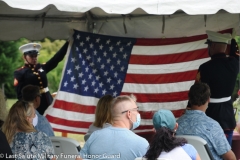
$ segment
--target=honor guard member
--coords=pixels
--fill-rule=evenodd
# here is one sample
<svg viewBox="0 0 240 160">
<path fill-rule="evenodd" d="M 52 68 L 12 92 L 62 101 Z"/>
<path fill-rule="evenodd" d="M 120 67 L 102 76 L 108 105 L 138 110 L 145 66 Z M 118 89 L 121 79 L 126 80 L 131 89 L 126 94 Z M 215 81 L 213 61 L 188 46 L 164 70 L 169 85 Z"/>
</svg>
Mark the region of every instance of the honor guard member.
<svg viewBox="0 0 240 160">
<path fill-rule="evenodd" d="M 231 99 L 231 96 L 233 92 L 239 70 L 239 64 L 238 47 L 236 41 L 232 38 L 230 34 L 223 34 L 215 32 L 210 31 L 206 31 L 208 38 L 206 43 L 208 44 L 208 52 L 211 59 L 203 64 L 199 67 L 197 76 L 196 77 L 196 82 L 201 82 L 206 83 L 209 85 L 211 92 L 210 102 L 206 111 L 206 115 L 217 121 L 223 129 L 226 136 L 231 146 L 233 131 L 236 126 L 236 122 L 235 120 L 233 107 Z M 227 44 L 231 40 L 231 45 L 230 54 L 226 55 Z"/>
<path fill-rule="evenodd" d="M 47 74 L 48 72 L 52 70 L 57 66 L 60 61 L 62 61 L 67 51 L 68 46 L 68 42 L 66 42 L 62 47 L 50 60 L 43 64 L 38 63 L 37 60 L 41 46 L 40 44 L 36 43 L 29 43 L 24 45 L 19 48 L 20 51 L 23 52 L 23 57 L 25 65 L 15 71 L 14 72 L 14 84 L 18 99 L 22 99 L 21 91 L 23 87 L 30 84 L 33 85 L 39 86 L 41 95 L 41 101 L 40 105 L 37 110 L 42 115 L 43 115 L 45 111 L 51 103 L 52 103 L 53 99 L 49 91 L 48 85 Z"/>
</svg>

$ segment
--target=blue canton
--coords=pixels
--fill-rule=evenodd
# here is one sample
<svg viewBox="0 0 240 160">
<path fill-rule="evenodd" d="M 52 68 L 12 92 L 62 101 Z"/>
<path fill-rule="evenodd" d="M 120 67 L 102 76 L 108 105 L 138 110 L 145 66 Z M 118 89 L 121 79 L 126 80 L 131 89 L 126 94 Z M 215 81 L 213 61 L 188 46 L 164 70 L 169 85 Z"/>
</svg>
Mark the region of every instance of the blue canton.
<svg viewBox="0 0 240 160">
<path fill-rule="evenodd" d="M 221 156 L 230 150 L 231 150 L 231 148 L 225 136 L 223 131 L 218 122 L 207 116 L 204 112 L 197 110 L 187 110 L 186 113 L 177 120 L 179 126 L 176 133 L 178 135 L 192 135 L 199 136 L 204 139 L 206 140 L 210 150 L 211 151 L 214 158 L 214 160 L 222 160 Z"/>
<path fill-rule="evenodd" d="M 60 89 L 62 91 L 73 93 L 85 96 L 95 97 L 99 98 L 107 94 L 110 94 L 116 97 L 116 96 L 120 95 L 124 82 L 126 74 L 128 68 L 128 64 L 131 53 L 132 48 L 135 43 L 136 39 L 130 38 L 122 38 L 88 33 L 76 31 L 74 31 L 74 41 L 70 52 L 61 86 Z"/>
</svg>

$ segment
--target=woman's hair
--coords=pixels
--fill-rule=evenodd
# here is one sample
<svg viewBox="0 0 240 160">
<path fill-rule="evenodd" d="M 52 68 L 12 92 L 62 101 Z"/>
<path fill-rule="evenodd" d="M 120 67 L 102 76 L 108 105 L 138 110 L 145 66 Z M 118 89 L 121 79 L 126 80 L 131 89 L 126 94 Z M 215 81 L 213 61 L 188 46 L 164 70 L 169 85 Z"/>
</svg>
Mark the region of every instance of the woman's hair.
<svg viewBox="0 0 240 160">
<path fill-rule="evenodd" d="M 182 146 L 187 143 L 187 142 L 188 141 L 183 138 L 177 138 L 173 136 L 174 132 L 171 130 L 165 127 L 160 127 L 156 132 L 151 142 L 148 150 L 144 157 L 145 157 L 149 160 L 154 160 L 159 157 L 162 151 L 169 152 L 173 149 L 179 146 Z"/>
<path fill-rule="evenodd" d="M 97 127 L 102 128 L 105 123 L 111 123 L 111 103 L 113 99 L 114 98 L 110 95 L 106 95 L 102 97 L 101 97 L 97 104 L 96 110 L 95 113 L 95 120 L 93 124 L 93 125 Z"/>
<path fill-rule="evenodd" d="M 14 135 L 18 132 L 16 131 L 27 132 L 32 132 L 36 131 L 33 127 L 33 126 L 27 119 L 27 117 L 30 117 L 33 113 L 33 104 L 24 102 L 22 101 L 17 101 L 11 108 L 7 117 L 2 127 L 2 130 L 6 136 L 7 139 L 9 144 L 11 143 L 14 137 Z"/>
<path fill-rule="evenodd" d="M 2 90 L 0 88 L 0 119 L 1 121 L 5 121 L 7 114 L 8 114 L 6 106 L 6 98 Z M 0 127 L 1 129 L 1 125 Z"/>
</svg>

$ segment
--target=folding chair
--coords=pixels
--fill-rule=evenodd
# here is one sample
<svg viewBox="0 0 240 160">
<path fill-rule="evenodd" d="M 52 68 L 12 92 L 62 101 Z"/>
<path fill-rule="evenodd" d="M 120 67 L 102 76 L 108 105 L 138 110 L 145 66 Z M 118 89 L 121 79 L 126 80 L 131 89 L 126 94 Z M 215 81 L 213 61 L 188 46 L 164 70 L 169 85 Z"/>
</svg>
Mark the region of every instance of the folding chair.
<svg viewBox="0 0 240 160">
<path fill-rule="evenodd" d="M 197 151 L 199 155 L 202 160 L 214 160 L 214 159 L 210 150 L 208 146 L 206 141 L 202 138 L 198 136 L 188 135 L 176 135 L 176 137 L 178 137 L 185 138 L 188 142 L 190 144 L 194 146 Z"/>
<path fill-rule="evenodd" d="M 55 155 L 59 156 L 58 160 L 75 160 L 76 158 L 77 157 L 73 155 L 79 155 L 81 148 L 78 141 L 75 140 L 70 138 L 64 137 L 58 137 L 54 136 L 56 137 L 50 137 L 51 140 L 54 148 L 55 154 Z"/>
</svg>

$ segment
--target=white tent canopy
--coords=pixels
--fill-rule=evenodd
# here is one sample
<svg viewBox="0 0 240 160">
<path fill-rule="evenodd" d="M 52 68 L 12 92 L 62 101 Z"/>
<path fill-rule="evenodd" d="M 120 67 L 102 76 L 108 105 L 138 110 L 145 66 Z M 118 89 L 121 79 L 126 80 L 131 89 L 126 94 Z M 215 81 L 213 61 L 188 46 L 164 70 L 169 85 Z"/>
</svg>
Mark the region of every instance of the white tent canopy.
<svg viewBox="0 0 240 160">
<path fill-rule="evenodd" d="M 181 37 L 203 34 L 208 30 L 218 31 L 230 28 L 235 28 L 238 32 L 239 26 L 240 0 L 234 0 L 174 0 L 114 0 L 33 0 L 0 0 L 0 40 L 14 40 L 23 37 L 33 40 L 39 40 L 47 37 L 55 39 L 68 39 L 70 30 L 74 29 L 109 35 L 132 37 L 142 38 Z"/>
</svg>

